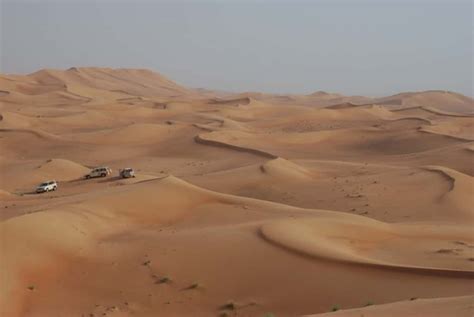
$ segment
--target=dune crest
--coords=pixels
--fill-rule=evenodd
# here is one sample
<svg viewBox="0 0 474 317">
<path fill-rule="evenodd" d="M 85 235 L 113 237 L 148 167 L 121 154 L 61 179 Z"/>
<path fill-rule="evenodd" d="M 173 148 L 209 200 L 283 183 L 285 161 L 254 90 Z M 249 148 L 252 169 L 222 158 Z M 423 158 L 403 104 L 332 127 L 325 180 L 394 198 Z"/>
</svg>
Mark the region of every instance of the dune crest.
<svg viewBox="0 0 474 317">
<path fill-rule="evenodd" d="M 260 166 L 261 173 L 272 175 L 270 176 L 280 178 L 283 180 L 303 180 L 312 178 L 312 173 L 308 170 L 294 163 L 280 157 L 275 159 L 268 161 Z"/>
<path fill-rule="evenodd" d="M 449 168 L 440 166 L 429 166 L 425 169 L 440 173 L 444 176 L 451 182 L 451 189 L 441 197 L 442 202 L 450 206 L 454 206 L 466 220 L 474 221 L 474 210 L 472 207 L 474 204 L 474 179 L 473 177 Z M 451 211 L 453 208 L 449 208 Z"/>
<path fill-rule="evenodd" d="M 45 163 L 38 166 L 38 172 L 42 174 L 51 178 L 55 177 L 59 180 L 70 180 L 79 178 L 85 175 L 90 169 L 75 162 L 69 160 L 63 159 L 49 159 Z"/>
<path fill-rule="evenodd" d="M 260 231 L 265 239 L 276 244 L 309 256 L 339 261 L 378 266 L 383 268 L 404 269 L 415 271 L 424 271 L 435 274 L 447 273 L 458 274 L 462 276 L 474 276 L 474 271 L 471 264 L 467 261 L 452 263 L 446 262 L 445 257 L 437 258 L 430 253 L 429 247 L 424 251 L 408 246 L 412 238 L 424 239 L 424 245 L 432 247 L 431 253 L 435 253 L 437 244 L 442 244 L 448 237 L 453 240 L 460 240 L 473 242 L 469 227 L 454 230 L 450 227 L 431 226 L 416 227 L 391 225 L 365 218 L 347 217 L 347 219 L 310 219 L 287 220 L 263 225 Z"/>
</svg>

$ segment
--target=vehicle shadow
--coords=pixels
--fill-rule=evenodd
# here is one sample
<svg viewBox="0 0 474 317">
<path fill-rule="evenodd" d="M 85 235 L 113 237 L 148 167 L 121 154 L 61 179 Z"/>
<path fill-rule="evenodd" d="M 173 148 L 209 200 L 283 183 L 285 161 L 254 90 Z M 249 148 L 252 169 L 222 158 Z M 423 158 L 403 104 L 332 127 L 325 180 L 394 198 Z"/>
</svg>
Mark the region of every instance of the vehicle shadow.
<svg viewBox="0 0 474 317">
<path fill-rule="evenodd" d="M 102 179 L 97 182 L 99 183 L 105 183 L 114 182 L 118 180 L 122 180 L 123 178 L 119 176 L 114 176 L 110 177 L 100 178 Z"/>
<path fill-rule="evenodd" d="M 67 181 L 67 183 L 75 183 L 84 181 L 88 181 L 89 179 L 84 178 L 86 177 L 82 177 L 80 178 Z"/>
<path fill-rule="evenodd" d="M 113 182 L 122 179 L 120 176 L 114 176 L 110 177 L 101 177 L 85 178 L 85 177 L 72 180 L 68 181 L 68 183 L 87 182 L 95 181 L 98 183 L 102 183 Z"/>
<path fill-rule="evenodd" d="M 34 191 L 24 191 L 18 192 L 18 195 L 22 196 L 25 195 L 39 195 L 44 193 L 37 193 L 37 192 L 33 190 Z"/>
</svg>

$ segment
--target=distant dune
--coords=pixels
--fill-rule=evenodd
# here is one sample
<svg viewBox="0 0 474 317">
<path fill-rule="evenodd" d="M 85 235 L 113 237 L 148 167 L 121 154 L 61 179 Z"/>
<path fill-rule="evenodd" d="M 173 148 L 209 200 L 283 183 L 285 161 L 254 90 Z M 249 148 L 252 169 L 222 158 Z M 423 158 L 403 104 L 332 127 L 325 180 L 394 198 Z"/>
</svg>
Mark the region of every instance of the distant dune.
<svg viewBox="0 0 474 317">
<path fill-rule="evenodd" d="M 0 315 L 9 317 L 80 316 L 268 316 L 472 316 L 474 265 L 473 209 L 474 101 L 468 97 L 445 91 L 406 92 L 381 98 L 351 96 L 321 91 L 305 95 L 250 92 L 232 93 L 184 87 L 155 72 L 143 69 L 79 68 L 64 70 L 46 69 L 27 75 L 0 75 L 0 258 Z M 113 174 L 87 180 L 83 177 L 93 167 L 108 166 Z M 34 193 L 39 182 L 57 180 L 59 190 L 42 194 Z M 121 179 L 117 173 L 126 166 L 134 169 L 136 178 Z"/>
</svg>

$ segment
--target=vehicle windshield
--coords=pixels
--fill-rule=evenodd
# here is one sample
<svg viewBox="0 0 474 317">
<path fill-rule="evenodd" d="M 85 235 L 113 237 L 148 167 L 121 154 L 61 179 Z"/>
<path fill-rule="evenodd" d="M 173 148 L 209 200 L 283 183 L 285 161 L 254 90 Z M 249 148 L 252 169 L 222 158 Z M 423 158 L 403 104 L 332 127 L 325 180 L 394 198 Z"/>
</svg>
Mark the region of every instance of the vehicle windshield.
<svg viewBox="0 0 474 317">
<path fill-rule="evenodd" d="M 48 183 L 42 183 L 38 186 L 41 187 L 43 187 L 48 185 Z"/>
</svg>

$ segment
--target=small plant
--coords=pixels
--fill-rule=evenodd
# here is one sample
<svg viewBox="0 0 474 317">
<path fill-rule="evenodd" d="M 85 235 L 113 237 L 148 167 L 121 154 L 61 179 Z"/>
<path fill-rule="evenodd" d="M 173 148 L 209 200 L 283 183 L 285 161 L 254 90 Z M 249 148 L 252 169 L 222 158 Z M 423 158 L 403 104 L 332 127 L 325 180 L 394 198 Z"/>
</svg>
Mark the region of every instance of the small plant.
<svg viewBox="0 0 474 317">
<path fill-rule="evenodd" d="M 31 291 L 32 291 L 36 289 L 37 288 L 33 285 L 30 285 L 26 288 Z"/>
<path fill-rule="evenodd" d="M 337 311 L 341 308 L 337 305 L 334 305 L 331 310 L 333 312 Z"/>
<path fill-rule="evenodd" d="M 374 303 L 370 301 L 368 302 L 367 302 L 365 306 L 367 307 L 368 306 L 372 306 L 373 304 Z"/>
<path fill-rule="evenodd" d="M 200 285 L 198 283 L 195 283 L 191 284 L 189 287 L 185 288 L 189 290 L 198 288 Z"/>
<path fill-rule="evenodd" d="M 233 301 L 229 302 L 221 306 L 221 309 L 224 310 L 234 310 L 236 309 L 236 305 Z"/>
<path fill-rule="evenodd" d="M 151 263 L 151 261 L 149 260 L 146 261 L 141 264 L 144 266 L 149 266 Z"/>
<path fill-rule="evenodd" d="M 410 298 L 410 301 L 416 300 L 417 298 L 418 297 L 414 297 Z"/>
<path fill-rule="evenodd" d="M 276 316 L 272 313 L 267 313 L 263 316 L 266 317 L 274 317 Z"/>
<path fill-rule="evenodd" d="M 157 282 L 158 284 L 169 283 L 171 282 L 171 279 L 170 278 L 165 276 L 165 277 L 160 278 Z"/>
</svg>

